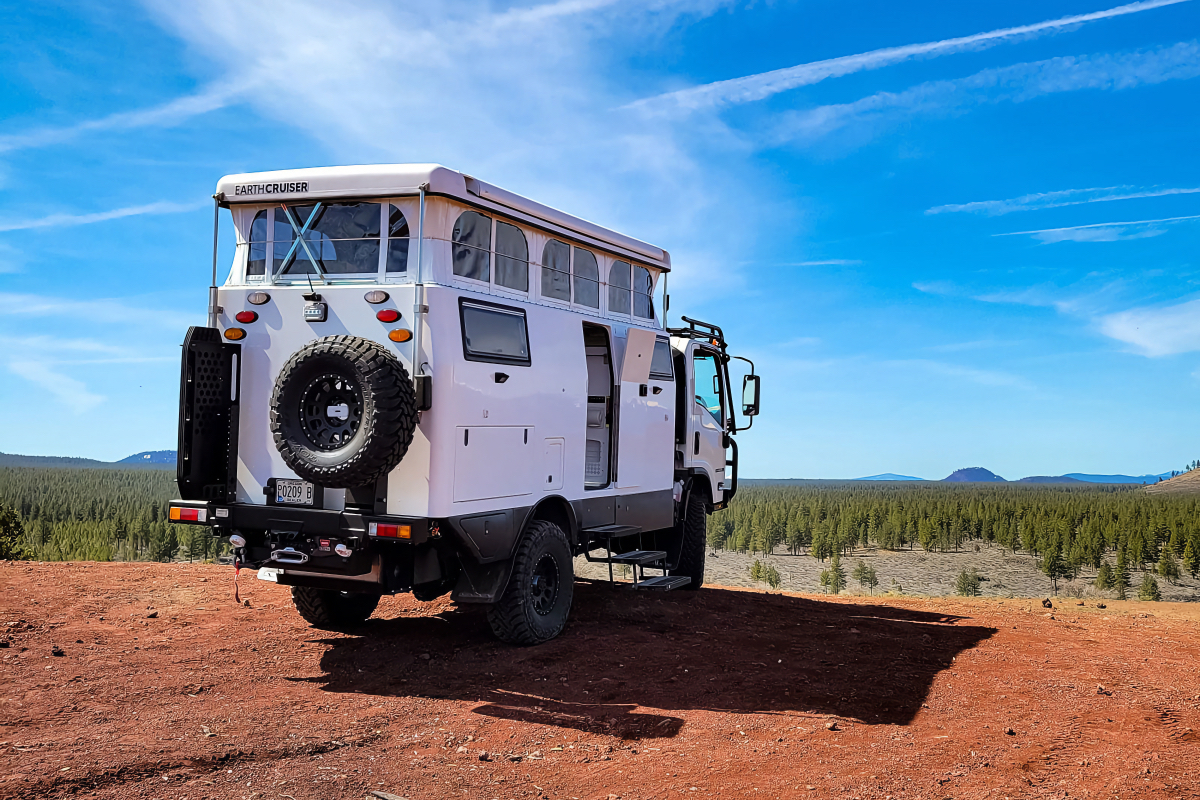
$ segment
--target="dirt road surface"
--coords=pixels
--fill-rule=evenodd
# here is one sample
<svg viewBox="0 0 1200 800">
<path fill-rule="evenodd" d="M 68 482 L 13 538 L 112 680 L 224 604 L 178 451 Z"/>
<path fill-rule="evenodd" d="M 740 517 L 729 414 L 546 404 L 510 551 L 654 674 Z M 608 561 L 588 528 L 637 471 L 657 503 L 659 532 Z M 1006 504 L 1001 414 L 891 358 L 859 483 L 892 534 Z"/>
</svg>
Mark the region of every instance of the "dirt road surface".
<svg viewBox="0 0 1200 800">
<path fill-rule="evenodd" d="M 821 798 L 1186 797 L 1200 794 L 1200 624 L 1194 605 L 1064 601 L 1050 612 L 1032 600 L 833 599 L 716 588 L 649 596 L 602 583 L 578 582 L 572 621 L 561 638 L 533 649 L 495 643 L 479 609 L 387 597 L 369 623 L 351 635 L 314 631 L 294 614 L 287 589 L 242 576 L 244 606 L 234 606 L 228 567 L 132 564 L 0 564 L 0 798 L 365 798 L 375 790 L 406 798 Z"/>
</svg>

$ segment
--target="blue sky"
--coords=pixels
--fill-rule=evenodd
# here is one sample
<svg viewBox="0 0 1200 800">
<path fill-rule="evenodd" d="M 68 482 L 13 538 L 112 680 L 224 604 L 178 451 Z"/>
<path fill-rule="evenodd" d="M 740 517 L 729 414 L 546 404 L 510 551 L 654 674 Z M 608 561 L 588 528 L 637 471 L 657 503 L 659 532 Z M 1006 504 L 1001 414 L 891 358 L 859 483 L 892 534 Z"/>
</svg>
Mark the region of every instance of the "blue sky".
<svg viewBox="0 0 1200 800">
<path fill-rule="evenodd" d="M 745 476 L 852 477 L 888 471 L 939 479 L 958 467 L 984 465 L 1008 478 L 1075 471 L 1140 474 L 1178 468 L 1200 455 L 1193 419 L 1200 388 L 1200 158 L 1200 0 L 948 3 L 858 1 L 582 0 L 536 3 L 149 2 L 8 4 L 0 57 L 0 446 L 1 451 L 116 459 L 137 451 L 174 447 L 179 343 L 188 324 L 202 323 L 210 259 L 211 191 L 225 173 L 327 164 L 436 161 L 663 246 L 673 252 L 672 311 L 718 321 L 764 376 L 764 414 L 741 440 Z"/>
</svg>

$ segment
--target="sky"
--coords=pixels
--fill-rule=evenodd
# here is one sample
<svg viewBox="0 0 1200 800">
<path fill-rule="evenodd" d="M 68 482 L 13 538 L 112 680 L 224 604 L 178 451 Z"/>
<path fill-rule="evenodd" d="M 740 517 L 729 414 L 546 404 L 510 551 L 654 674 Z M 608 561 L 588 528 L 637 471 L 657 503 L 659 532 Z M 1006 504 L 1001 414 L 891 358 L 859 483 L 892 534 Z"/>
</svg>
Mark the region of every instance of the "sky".
<svg viewBox="0 0 1200 800">
<path fill-rule="evenodd" d="M 222 174 L 332 164 L 438 162 L 663 247 L 672 253 L 671 323 L 682 313 L 721 324 L 734 352 L 753 359 L 763 380 L 763 413 L 739 439 L 744 477 L 850 478 L 888 472 L 938 479 L 961 467 L 984 466 L 1009 479 L 1074 472 L 1143 474 L 1178 469 L 1200 455 L 1193 413 L 1200 396 L 1200 0 L 940 2 L 653 0 L 366 2 L 74 2 L 0 3 L 0 419 L 0 452 L 114 459 L 176 443 L 179 345 L 189 324 L 203 324 L 211 260 L 212 192 Z"/>
</svg>

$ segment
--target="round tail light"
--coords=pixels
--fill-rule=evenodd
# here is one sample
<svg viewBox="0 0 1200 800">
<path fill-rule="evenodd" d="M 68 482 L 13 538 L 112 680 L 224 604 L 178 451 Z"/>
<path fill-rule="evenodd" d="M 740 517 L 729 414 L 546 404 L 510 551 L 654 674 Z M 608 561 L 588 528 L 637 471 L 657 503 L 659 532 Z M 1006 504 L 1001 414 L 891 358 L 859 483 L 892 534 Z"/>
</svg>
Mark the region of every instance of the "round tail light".
<svg viewBox="0 0 1200 800">
<path fill-rule="evenodd" d="M 408 342 L 412 337 L 412 332 L 407 329 L 395 329 L 389 332 L 388 337 L 392 342 Z"/>
<path fill-rule="evenodd" d="M 394 309 L 384 309 L 377 312 L 376 317 L 379 321 L 386 323 L 395 323 L 401 316 L 400 312 Z"/>
<path fill-rule="evenodd" d="M 371 304 L 381 304 L 389 299 L 389 295 L 387 292 L 380 290 L 373 290 L 368 292 L 364 295 L 364 299 Z"/>
<path fill-rule="evenodd" d="M 239 328 L 229 328 L 224 333 L 224 338 L 233 341 L 242 340 L 246 335 L 246 330 Z"/>
<path fill-rule="evenodd" d="M 267 292 L 257 291 L 250 294 L 247 299 L 251 304 L 258 305 L 262 305 L 266 303 L 270 300 L 270 296 Z"/>
<path fill-rule="evenodd" d="M 258 319 L 258 315 L 256 312 L 248 310 L 239 311 L 235 316 L 236 321 L 243 324 L 249 324 L 254 322 Z"/>
</svg>

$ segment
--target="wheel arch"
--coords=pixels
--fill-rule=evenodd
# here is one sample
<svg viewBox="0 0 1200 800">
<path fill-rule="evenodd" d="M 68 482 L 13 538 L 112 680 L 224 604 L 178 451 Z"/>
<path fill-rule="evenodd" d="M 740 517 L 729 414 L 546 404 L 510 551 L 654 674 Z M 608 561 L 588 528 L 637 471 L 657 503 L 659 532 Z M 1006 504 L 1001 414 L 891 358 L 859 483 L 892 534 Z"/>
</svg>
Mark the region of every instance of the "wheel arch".
<svg viewBox="0 0 1200 800">
<path fill-rule="evenodd" d="M 519 525 L 513 548 L 514 554 L 521 538 L 531 521 L 542 520 L 554 523 L 560 527 L 566 535 L 573 547 L 578 547 L 578 523 L 573 506 L 563 497 L 559 495 L 551 495 L 541 500 L 531 508 Z"/>
</svg>

